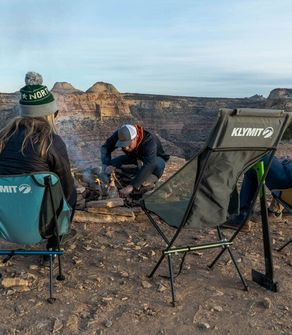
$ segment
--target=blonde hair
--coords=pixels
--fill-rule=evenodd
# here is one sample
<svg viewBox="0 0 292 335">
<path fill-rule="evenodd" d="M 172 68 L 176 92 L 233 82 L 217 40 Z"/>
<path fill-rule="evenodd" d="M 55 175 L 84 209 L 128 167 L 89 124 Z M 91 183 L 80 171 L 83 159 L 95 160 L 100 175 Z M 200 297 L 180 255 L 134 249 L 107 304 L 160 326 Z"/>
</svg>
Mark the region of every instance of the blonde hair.
<svg viewBox="0 0 292 335">
<path fill-rule="evenodd" d="M 29 143 L 34 147 L 37 145 L 39 149 L 39 154 L 43 159 L 47 154 L 49 149 L 52 144 L 53 136 L 54 133 L 57 133 L 56 128 L 54 122 L 54 115 L 52 114 L 47 116 L 41 117 L 24 117 L 18 116 L 11 120 L 7 126 L 0 130 L 0 154 L 2 153 L 5 147 L 9 140 L 14 134 L 18 132 L 20 128 L 24 128 L 24 138 L 21 147 L 21 152 L 24 156 L 24 152 Z"/>
</svg>

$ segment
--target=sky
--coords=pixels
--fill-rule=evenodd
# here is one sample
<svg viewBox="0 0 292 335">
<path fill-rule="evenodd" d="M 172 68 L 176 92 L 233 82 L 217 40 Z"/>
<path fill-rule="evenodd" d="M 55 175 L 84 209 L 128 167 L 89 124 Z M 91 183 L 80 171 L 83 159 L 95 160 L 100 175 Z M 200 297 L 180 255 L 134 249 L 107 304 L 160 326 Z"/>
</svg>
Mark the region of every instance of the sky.
<svg viewBox="0 0 292 335">
<path fill-rule="evenodd" d="M 85 91 L 95 83 L 101 81 L 113 84 L 121 92 L 206 97 L 248 97 L 258 93 L 266 97 L 273 88 L 292 88 L 292 0 L 105 0 L 0 0 L 0 92 L 6 93 L 18 91 L 23 85 L 26 71 L 35 71 L 41 73 L 45 84 L 50 90 L 55 82 L 70 82 L 75 88 Z"/>
</svg>

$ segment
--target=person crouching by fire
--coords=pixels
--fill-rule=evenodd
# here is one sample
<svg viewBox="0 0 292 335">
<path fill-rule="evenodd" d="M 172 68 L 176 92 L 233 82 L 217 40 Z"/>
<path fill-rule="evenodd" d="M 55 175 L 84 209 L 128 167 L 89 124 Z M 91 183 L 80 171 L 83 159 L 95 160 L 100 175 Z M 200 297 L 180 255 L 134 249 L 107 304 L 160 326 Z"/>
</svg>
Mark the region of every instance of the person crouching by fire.
<svg viewBox="0 0 292 335">
<path fill-rule="evenodd" d="M 117 168 L 119 168 L 123 165 L 133 164 L 137 166 L 137 172 L 127 186 L 123 187 L 120 191 L 120 196 L 125 197 L 135 190 L 139 190 L 142 186 L 150 181 L 157 181 L 163 174 L 165 167 L 165 162 L 169 159 L 169 155 L 166 154 L 158 137 L 143 128 L 142 126 L 138 125 L 125 124 L 115 131 L 106 141 L 101 148 L 101 157 L 103 172 L 109 175 Z M 121 148 L 124 154 L 112 159 L 111 154 L 116 148 Z M 142 162 L 142 166 L 138 168 L 138 161 Z"/>
<path fill-rule="evenodd" d="M 43 83 L 42 76 L 35 72 L 28 72 L 25 77 L 25 86 L 20 89 L 19 115 L 12 119 L 4 128 L 0 130 L 0 175 L 14 175 L 37 172 L 50 171 L 58 175 L 66 198 L 74 212 L 77 196 L 73 178 L 71 174 L 70 164 L 65 143 L 56 132 L 55 123 L 55 119 L 58 113 L 58 109 L 53 95 Z M 56 248 L 57 244 L 56 237 L 48 238 L 47 248 Z"/>
</svg>

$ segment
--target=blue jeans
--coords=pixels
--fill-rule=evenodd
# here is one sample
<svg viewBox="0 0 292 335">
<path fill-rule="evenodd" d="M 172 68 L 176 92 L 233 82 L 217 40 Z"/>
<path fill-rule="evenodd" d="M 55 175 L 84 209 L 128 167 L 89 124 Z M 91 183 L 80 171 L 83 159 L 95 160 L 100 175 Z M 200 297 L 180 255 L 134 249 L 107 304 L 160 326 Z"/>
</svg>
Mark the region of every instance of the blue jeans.
<svg viewBox="0 0 292 335">
<path fill-rule="evenodd" d="M 277 189 L 292 188 L 292 162 L 287 160 L 281 161 L 275 157 L 273 157 L 268 174 L 265 181 L 266 186 L 271 190 Z M 256 170 L 252 168 L 245 173 L 243 182 L 240 193 L 240 212 L 247 211 L 251 204 L 252 199 L 256 191 L 258 184 Z M 269 158 L 269 155 L 266 155 L 262 160 L 266 169 Z"/>
<path fill-rule="evenodd" d="M 122 166 L 121 165 L 133 164 L 138 166 L 137 158 L 129 156 L 130 155 L 121 155 L 117 157 L 113 159 L 112 158 L 110 165 L 111 165 L 118 168 Z M 158 156 L 156 158 L 154 170 L 151 172 L 158 178 L 160 178 L 162 175 L 164 171 L 165 167 L 165 163 L 164 159 Z"/>
</svg>

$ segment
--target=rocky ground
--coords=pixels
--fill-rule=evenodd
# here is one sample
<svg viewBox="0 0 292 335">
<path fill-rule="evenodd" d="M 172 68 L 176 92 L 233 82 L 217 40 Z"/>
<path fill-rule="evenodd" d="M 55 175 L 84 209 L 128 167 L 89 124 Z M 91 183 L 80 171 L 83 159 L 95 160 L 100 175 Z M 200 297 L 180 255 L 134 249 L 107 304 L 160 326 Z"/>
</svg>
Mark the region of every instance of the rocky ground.
<svg viewBox="0 0 292 335">
<path fill-rule="evenodd" d="M 93 335 L 98 334 L 152 334 L 182 335 L 205 334 L 217 334 L 221 335 L 234 334 L 263 334 L 267 335 L 292 334 L 292 243 L 281 252 L 274 250 L 292 236 L 292 217 L 286 216 L 282 222 L 270 225 L 275 274 L 280 290 L 276 293 L 268 291 L 251 280 L 251 269 L 264 271 L 262 235 L 260 223 L 253 223 L 250 233 L 240 233 L 235 241 L 233 248 L 241 270 L 247 281 L 250 290 L 245 292 L 227 252 L 211 271 L 207 267 L 217 254 L 218 250 L 197 252 L 188 254 L 181 275 L 176 279 L 177 299 L 177 307 L 171 307 L 171 297 L 168 281 L 160 276 L 168 273 L 165 262 L 152 279 L 146 278 L 160 255 L 159 251 L 163 244 L 141 210 L 137 209 L 135 213 L 135 220 L 126 222 L 86 223 L 73 222 L 73 227 L 77 232 L 75 238 L 65 242 L 64 271 L 67 279 L 63 282 L 54 281 L 54 289 L 57 300 L 54 304 L 47 303 L 48 287 L 48 268 L 40 267 L 36 258 L 18 256 L 4 264 L 0 263 L 0 271 L 2 275 L 2 284 L 0 288 L 1 304 L 1 314 L 0 335 L 25 334 L 29 335 L 50 334 L 72 335 L 77 334 Z M 188 229 L 183 232 L 182 237 L 188 244 L 214 240 L 216 234 L 214 230 L 196 232 Z M 176 168 L 177 164 L 169 164 L 166 176 L 171 175 Z M 1 242 L 1 247 L 8 248 L 9 244 Z M 178 265 L 180 257 L 175 255 L 174 260 Z M 231 235 L 231 230 L 224 230 L 225 235 Z M 285 154 L 287 150 L 282 149 L 281 154 Z"/>
</svg>

